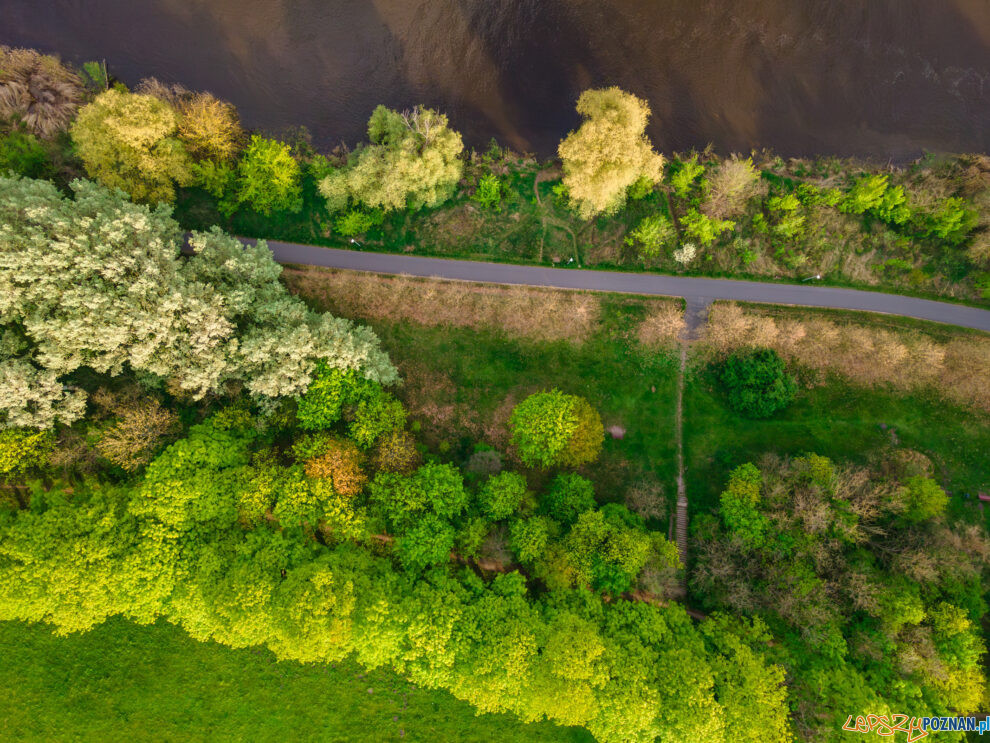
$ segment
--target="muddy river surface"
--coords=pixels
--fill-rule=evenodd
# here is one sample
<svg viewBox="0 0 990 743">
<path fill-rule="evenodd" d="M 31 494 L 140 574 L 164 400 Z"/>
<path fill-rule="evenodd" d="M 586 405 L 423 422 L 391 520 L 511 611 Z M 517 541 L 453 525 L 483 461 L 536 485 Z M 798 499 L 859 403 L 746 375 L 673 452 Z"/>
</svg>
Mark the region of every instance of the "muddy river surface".
<svg viewBox="0 0 990 743">
<path fill-rule="evenodd" d="M 57 52 L 73 63 L 105 58 L 112 73 L 130 85 L 147 76 L 210 91 L 237 104 L 246 125 L 273 132 L 303 124 L 321 147 L 362 139 L 368 115 L 378 102 L 400 109 L 420 102 L 444 109 L 470 145 L 483 146 L 492 136 L 518 149 L 550 156 L 560 138 L 578 122 L 573 105 L 583 88 L 615 84 L 648 99 L 655 115 L 649 132 L 658 148 L 669 151 L 713 144 L 721 153 L 771 147 L 786 155 L 835 154 L 906 160 L 924 151 L 987 151 L 990 146 L 990 0 L 0 0 L 0 42 Z"/>
</svg>

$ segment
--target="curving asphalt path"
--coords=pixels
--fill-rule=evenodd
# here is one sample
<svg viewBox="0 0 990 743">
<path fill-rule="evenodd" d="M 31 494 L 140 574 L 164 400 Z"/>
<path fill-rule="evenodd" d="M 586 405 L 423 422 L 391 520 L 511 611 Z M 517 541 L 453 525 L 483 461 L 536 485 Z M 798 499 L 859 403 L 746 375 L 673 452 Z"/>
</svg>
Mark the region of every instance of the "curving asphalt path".
<svg viewBox="0 0 990 743">
<path fill-rule="evenodd" d="M 884 293 L 821 286 L 766 283 L 736 280 L 559 268 L 471 261 L 335 249 L 275 241 L 266 241 L 277 262 L 371 272 L 495 283 L 611 292 L 684 297 L 690 306 L 705 305 L 714 300 L 733 300 L 750 302 L 834 308 L 899 315 L 990 332 L 990 311 L 962 305 Z"/>
</svg>

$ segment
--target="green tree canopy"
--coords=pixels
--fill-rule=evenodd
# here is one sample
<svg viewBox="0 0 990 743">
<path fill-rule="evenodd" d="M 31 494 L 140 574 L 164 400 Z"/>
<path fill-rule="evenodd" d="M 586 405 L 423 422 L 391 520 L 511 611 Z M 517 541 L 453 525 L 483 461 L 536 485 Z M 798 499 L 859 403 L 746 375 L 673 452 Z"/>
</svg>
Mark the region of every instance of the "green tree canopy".
<svg viewBox="0 0 990 743">
<path fill-rule="evenodd" d="M 506 518 L 515 512 L 520 506 L 527 494 L 527 483 L 525 477 L 517 473 L 504 472 L 493 476 L 486 481 L 479 491 L 478 499 L 485 514 L 495 520 Z"/>
<path fill-rule="evenodd" d="M 251 140 L 238 162 L 236 178 L 237 189 L 236 200 L 238 204 L 245 203 L 254 210 L 268 216 L 274 211 L 299 212 L 303 206 L 300 164 L 294 157 L 289 144 L 252 134 Z"/>
<path fill-rule="evenodd" d="M 727 393 L 730 406 L 739 413 L 749 418 L 767 418 L 793 401 L 797 388 L 796 379 L 787 373 L 784 362 L 773 349 L 749 349 L 735 352 L 724 361 L 720 374 L 721 382 Z"/>
<path fill-rule="evenodd" d="M 515 407 L 510 417 L 513 444 L 518 448 L 522 461 L 529 466 L 547 468 L 558 465 L 578 466 L 595 460 L 600 452 L 604 436 L 604 429 L 597 413 L 584 398 L 554 390 L 533 394 Z"/>
<path fill-rule="evenodd" d="M 378 105 L 369 120 L 368 129 L 370 144 L 355 150 L 346 169 L 331 172 L 320 184 L 320 190 L 327 199 L 331 212 L 343 209 L 348 197 L 370 208 L 387 210 L 433 208 L 446 201 L 453 193 L 463 173 L 463 164 L 460 158 L 463 148 L 462 136 L 450 128 L 446 115 L 421 106 L 401 113 Z"/>
</svg>

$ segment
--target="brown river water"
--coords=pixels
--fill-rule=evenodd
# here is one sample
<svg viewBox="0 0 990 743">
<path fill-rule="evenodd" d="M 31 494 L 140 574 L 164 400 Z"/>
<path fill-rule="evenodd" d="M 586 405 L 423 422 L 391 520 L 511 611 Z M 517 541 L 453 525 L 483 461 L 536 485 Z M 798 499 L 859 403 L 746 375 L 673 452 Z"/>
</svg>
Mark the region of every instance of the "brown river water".
<svg viewBox="0 0 990 743">
<path fill-rule="evenodd" d="M 272 132 L 304 124 L 321 147 L 361 140 L 368 115 L 378 102 L 400 109 L 420 102 L 445 110 L 470 145 L 483 146 L 492 136 L 518 149 L 550 156 L 560 138 L 578 122 L 573 107 L 581 89 L 616 84 L 649 100 L 654 114 L 649 133 L 659 149 L 670 151 L 714 144 L 721 153 L 771 147 L 786 155 L 866 155 L 903 162 L 924 151 L 987 151 L 990 146 L 990 0 L 0 0 L 0 42 L 57 52 L 72 63 L 105 58 L 112 73 L 130 85 L 146 75 L 210 91 L 237 104 L 246 125 Z"/>
</svg>

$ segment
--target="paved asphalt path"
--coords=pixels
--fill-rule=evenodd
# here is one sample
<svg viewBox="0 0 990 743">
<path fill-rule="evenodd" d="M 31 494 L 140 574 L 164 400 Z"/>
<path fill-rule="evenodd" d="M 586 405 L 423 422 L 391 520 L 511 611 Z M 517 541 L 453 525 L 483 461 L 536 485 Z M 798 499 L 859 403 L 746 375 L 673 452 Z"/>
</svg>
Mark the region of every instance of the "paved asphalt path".
<svg viewBox="0 0 990 743">
<path fill-rule="evenodd" d="M 795 285 L 734 280 L 560 268 L 470 261 L 336 249 L 272 241 L 267 242 L 277 262 L 328 267 L 370 272 L 507 284 L 652 295 L 685 297 L 691 305 L 705 304 L 714 300 L 732 300 L 761 303 L 824 307 L 892 314 L 949 324 L 990 332 L 990 311 L 961 305 L 884 293 L 801 284 Z"/>
</svg>

